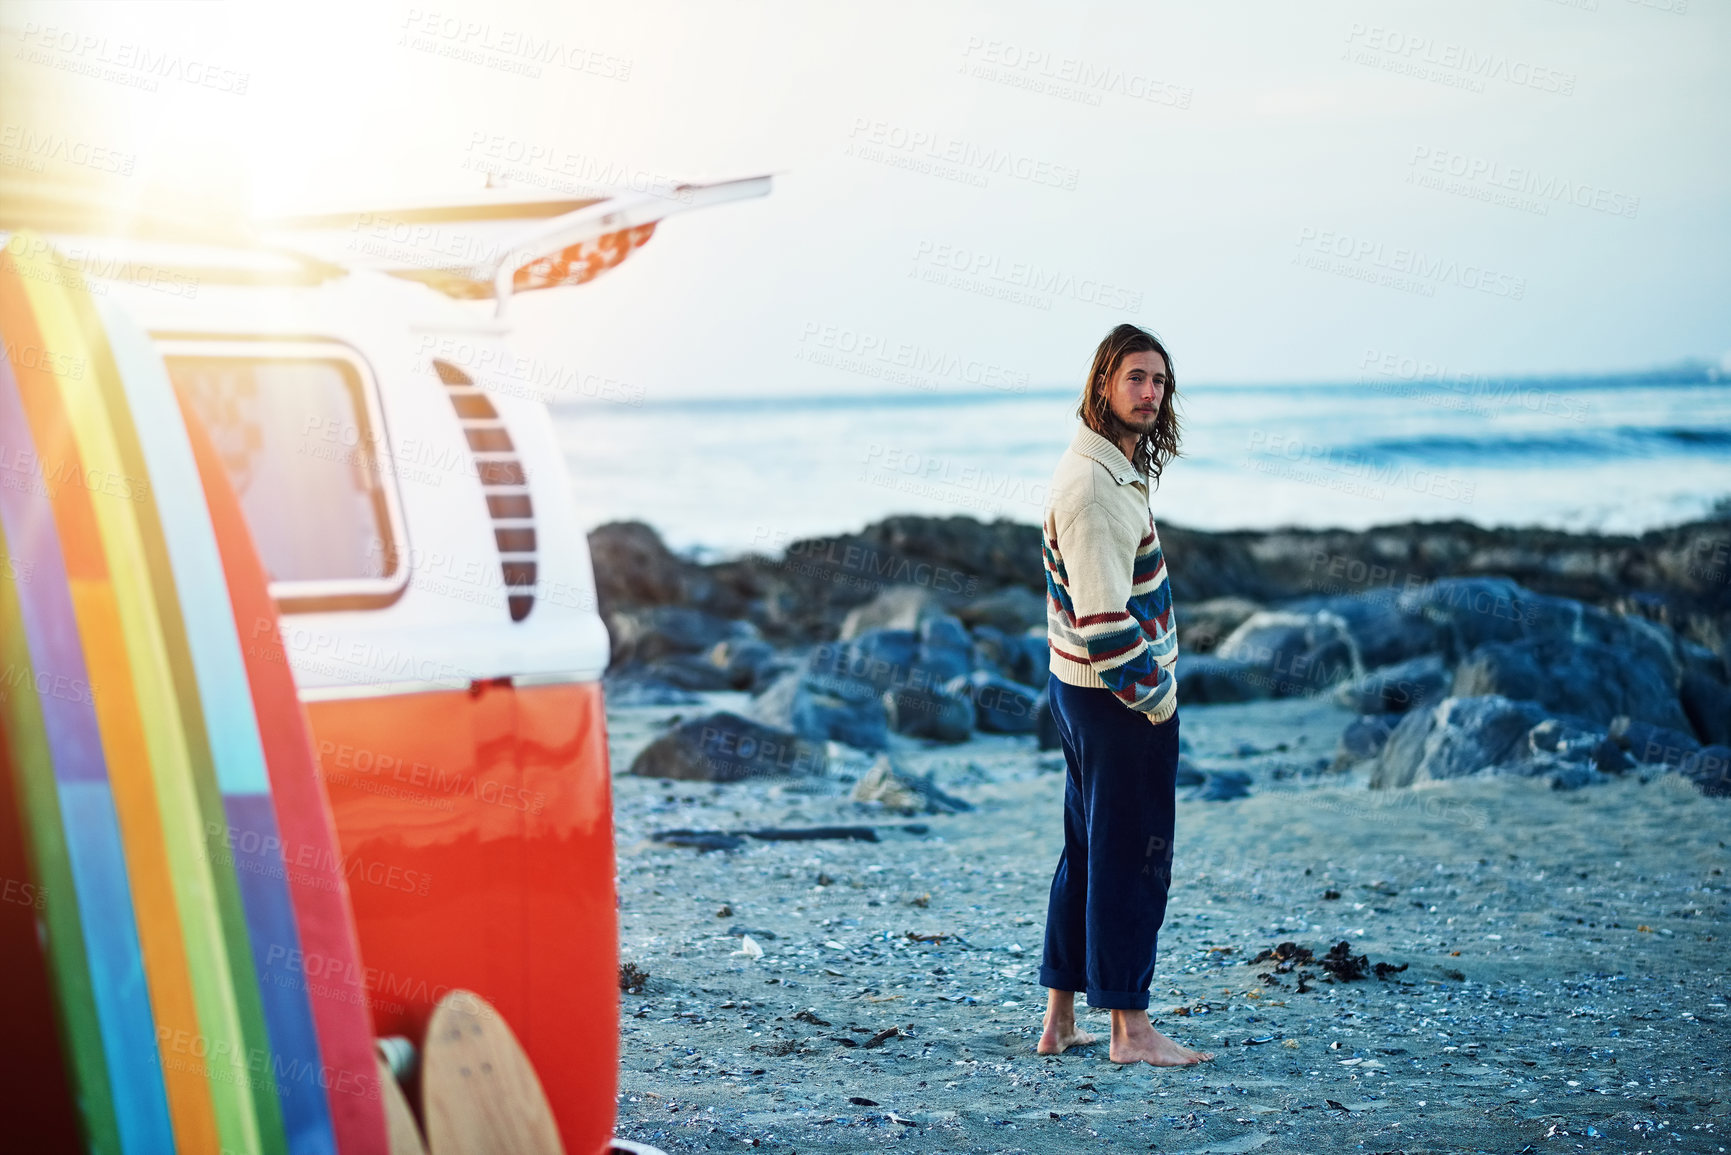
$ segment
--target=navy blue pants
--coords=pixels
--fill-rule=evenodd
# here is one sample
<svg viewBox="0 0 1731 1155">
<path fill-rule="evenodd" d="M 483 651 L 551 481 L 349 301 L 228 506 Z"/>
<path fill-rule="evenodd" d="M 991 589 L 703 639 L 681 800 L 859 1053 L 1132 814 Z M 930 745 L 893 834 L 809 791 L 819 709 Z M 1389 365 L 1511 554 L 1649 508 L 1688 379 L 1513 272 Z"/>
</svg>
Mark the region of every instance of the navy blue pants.
<svg viewBox="0 0 1731 1155">
<path fill-rule="evenodd" d="M 1156 957 L 1157 933 L 1164 920 L 1172 863 L 1179 733 L 1178 713 L 1156 726 L 1142 713 L 1129 709 L 1108 689 L 1075 687 L 1049 674 L 1048 698 L 1066 756 L 1065 844 L 1051 884 L 1040 984 L 1061 991 L 1085 991 L 1090 1006 L 1119 1009 L 1147 1009 Z"/>
</svg>

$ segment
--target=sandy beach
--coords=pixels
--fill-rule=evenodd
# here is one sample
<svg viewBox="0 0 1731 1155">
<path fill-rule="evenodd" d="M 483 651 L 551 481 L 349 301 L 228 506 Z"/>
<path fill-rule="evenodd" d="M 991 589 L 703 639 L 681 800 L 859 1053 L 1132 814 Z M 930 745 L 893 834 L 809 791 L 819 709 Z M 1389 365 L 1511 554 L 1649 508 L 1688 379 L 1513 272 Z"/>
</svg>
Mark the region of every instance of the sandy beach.
<svg viewBox="0 0 1731 1155">
<path fill-rule="evenodd" d="M 1727 805 L 1674 774 L 1642 771 L 1590 789 L 1555 790 L 1542 777 L 1476 776 L 1371 792 L 1365 768 L 1329 772 L 1334 741 L 1353 715 L 1324 696 L 1181 707 L 1182 731 L 1194 767 L 1249 775 L 1249 796 L 1219 802 L 1180 796 L 1171 907 L 1161 934 L 1151 1013 L 1159 1028 L 1218 1057 L 1192 1068 L 1117 1067 L 1101 1043 L 1049 1058 L 1034 1053 L 1045 990 L 1036 984 L 1047 890 L 1061 842 L 1062 757 L 1027 734 L 982 734 L 950 746 L 891 735 L 890 757 L 973 806 L 965 813 L 903 816 L 849 798 L 870 759 L 837 744 L 823 776 L 715 783 L 631 777 L 632 758 L 671 722 L 745 704 L 745 692 L 701 693 L 701 704 L 610 708 L 623 963 L 635 989 L 623 993 L 618 1134 L 668 1150 L 1049 1152 L 1112 1149 L 1188 1152 L 1724 1151 L 1731 1120 L 1726 1088 Z M 706 851 L 652 840 L 666 828 L 721 829 L 869 824 L 879 841 L 746 842 L 737 849 Z M 1320 960 L 1340 942 L 1365 961 L 1362 979 L 1258 956 L 1291 942 Z M 1085 1012 L 1083 1028 L 1105 1034 L 1105 1012 Z"/>
</svg>

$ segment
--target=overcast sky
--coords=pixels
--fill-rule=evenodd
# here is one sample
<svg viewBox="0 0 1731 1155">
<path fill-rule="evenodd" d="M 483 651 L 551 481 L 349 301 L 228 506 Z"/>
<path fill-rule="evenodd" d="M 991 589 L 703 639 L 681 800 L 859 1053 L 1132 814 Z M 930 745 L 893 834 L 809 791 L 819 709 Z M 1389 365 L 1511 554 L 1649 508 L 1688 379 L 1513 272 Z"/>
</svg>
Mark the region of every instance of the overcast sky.
<svg viewBox="0 0 1731 1155">
<path fill-rule="evenodd" d="M 589 286 L 535 294 L 515 306 L 521 348 L 630 383 L 651 397 L 895 390 L 868 362 L 922 361 L 943 388 L 1074 386 L 1101 334 L 1123 319 L 1150 327 L 1168 342 L 1181 383 L 1355 380 L 1372 358 L 1406 357 L 1469 373 L 1609 372 L 1731 352 L 1730 7 L 1719 0 L 1454 0 L 1429 3 L 1256 0 L 1027 6 L 923 3 L 300 3 L 4 3 L 4 60 L 87 105 L 80 128 L 135 156 L 142 180 L 224 169 L 244 176 L 259 209 L 402 200 L 477 187 L 489 166 L 522 185 L 568 192 L 607 174 L 661 187 L 673 179 L 777 174 L 770 197 L 670 219 L 634 258 Z M 111 77 L 140 74 L 138 51 L 180 53 L 203 69 L 156 76 L 155 92 Z M 101 47 L 67 48 L 69 30 Z"/>
</svg>

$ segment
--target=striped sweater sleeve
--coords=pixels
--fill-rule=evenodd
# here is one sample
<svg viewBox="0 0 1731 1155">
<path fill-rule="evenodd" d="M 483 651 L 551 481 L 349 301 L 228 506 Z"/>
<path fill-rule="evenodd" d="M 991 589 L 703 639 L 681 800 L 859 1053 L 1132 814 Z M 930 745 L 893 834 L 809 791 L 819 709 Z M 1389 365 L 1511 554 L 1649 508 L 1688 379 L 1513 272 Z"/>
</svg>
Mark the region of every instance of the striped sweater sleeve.
<svg viewBox="0 0 1731 1155">
<path fill-rule="evenodd" d="M 1173 674 L 1157 660 L 1142 626 L 1129 608 L 1138 587 L 1146 587 L 1163 575 L 1137 573 L 1137 567 L 1163 565 L 1159 552 L 1143 554 L 1146 532 L 1130 528 L 1096 500 L 1083 505 L 1055 527 L 1059 554 L 1064 560 L 1065 577 L 1077 631 L 1086 645 L 1088 662 L 1105 685 L 1129 708 L 1147 714 L 1164 711 L 1177 695 Z"/>
</svg>

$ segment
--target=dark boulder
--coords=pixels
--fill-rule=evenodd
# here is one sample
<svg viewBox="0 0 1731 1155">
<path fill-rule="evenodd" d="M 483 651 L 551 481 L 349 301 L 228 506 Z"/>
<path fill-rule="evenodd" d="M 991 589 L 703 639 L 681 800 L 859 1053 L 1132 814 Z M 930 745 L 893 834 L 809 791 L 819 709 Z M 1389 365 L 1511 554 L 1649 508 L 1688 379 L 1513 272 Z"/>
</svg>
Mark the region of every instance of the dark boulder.
<svg viewBox="0 0 1731 1155">
<path fill-rule="evenodd" d="M 1343 622 L 1331 615 L 1284 611 L 1260 611 L 1247 619 L 1221 642 L 1213 657 L 1251 667 L 1265 683 L 1269 697 L 1301 696 L 1331 685 L 1358 672 L 1354 667 L 1352 642 Z"/>
<path fill-rule="evenodd" d="M 718 643 L 707 652 L 705 657 L 708 662 L 725 673 L 731 688 L 758 693 L 767 688 L 789 664 L 771 644 L 759 638 L 729 638 Z"/>
<path fill-rule="evenodd" d="M 1447 695 L 1451 677 L 1440 654 L 1431 654 L 1374 669 L 1362 677 L 1338 687 L 1334 694 L 1336 701 L 1359 714 L 1404 713 L 1411 709 L 1438 701 Z"/>
<path fill-rule="evenodd" d="M 836 696 L 849 700 L 880 697 L 886 690 L 909 681 L 919 649 L 919 639 L 911 629 L 871 629 L 852 639 L 821 644 L 808 657 L 807 676 L 812 684 Z"/>
<path fill-rule="evenodd" d="M 1176 606 L 1173 615 L 1177 624 L 1180 653 L 1207 654 L 1213 652 L 1222 640 L 1252 615 L 1264 607 L 1256 602 L 1242 597 L 1226 596 Z"/>
<path fill-rule="evenodd" d="M 1041 689 L 1045 685 L 1049 671 L 1049 648 L 1044 633 L 1007 634 L 991 626 L 981 625 L 973 627 L 973 662 L 975 669 L 986 669 L 1026 685 Z"/>
<path fill-rule="evenodd" d="M 1437 622 L 1417 608 L 1403 606 L 1397 597 L 1383 590 L 1357 594 L 1302 598 L 1281 604 L 1282 612 L 1307 614 L 1317 619 L 1316 632 L 1328 628 L 1349 642 L 1357 667 L 1366 670 L 1441 651 L 1447 642 Z"/>
<path fill-rule="evenodd" d="M 1705 745 L 1731 746 L 1731 690 L 1720 681 L 1696 669 L 1689 669 L 1684 672 L 1679 697 L 1681 706 L 1696 735 Z"/>
<path fill-rule="evenodd" d="M 973 668 L 973 642 L 960 620 L 949 614 L 931 615 L 922 621 L 917 631 L 919 642 L 915 663 L 929 674 L 932 680 L 946 682 L 955 677 L 969 673 Z"/>
<path fill-rule="evenodd" d="M 1194 800 L 1205 801 L 1225 801 L 1250 796 L 1251 777 L 1247 772 L 1230 770 L 1216 770 L 1207 772 L 1205 781 L 1187 796 Z"/>
<path fill-rule="evenodd" d="M 863 750 L 882 750 L 888 745 L 888 722 L 881 698 L 872 697 L 849 700 L 826 692 L 808 682 L 802 670 L 785 672 L 749 705 L 748 714 L 753 720 L 780 729 L 789 730 L 814 743 L 832 740 Z"/>
<path fill-rule="evenodd" d="M 1678 770 L 1705 794 L 1714 797 L 1731 797 L 1731 748 L 1724 745 L 1709 745 L 1701 748 L 1685 757 Z"/>
<path fill-rule="evenodd" d="M 635 757 L 629 773 L 640 777 L 728 782 L 749 778 L 818 775 L 827 771 L 827 758 L 824 746 L 807 741 L 791 731 L 766 726 L 726 711 L 682 723 L 655 739 Z"/>
<path fill-rule="evenodd" d="M 728 672 L 703 656 L 679 654 L 662 658 L 641 665 L 646 678 L 694 692 L 731 690 L 737 688 Z M 628 663 L 624 669 L 630 670 L 636 663 Z"/>
<path fill-rule="evenodd" d="M 1649 765 L 1680 766 L 1686 757 L 1700 748 L 1700 744 L 1692 734 L 1655 726 L 1623 716 L 1614 720 L 1608 729 L 1608 735 L 1637 763 Z"/>
<path fill-rule="evenodd" d="M 1008 635 L 1022 634 L 1031 628 L 1043 630 L 1047 621 L 1047 602 L 1045 596 L 1023 586 L 1009 586 L 980 596 L 959 606 L 954 613 L 965 624 L 976 631 L 983 626 L 988 626 Z"/>
<path fill-rule="evenodd" d="M 1046 692 L 1041 692 L 1036 699 L 1036 730 L 1038 747 L 1041 751 L 1062 749 L 1062 740 L 1056 720 L 1050 707 L 1049 697 Z"/>
<path fill-rule="evenodd" d="M 1016 734 L 1036 732 L 1038 726 L 1037 709 L 1039 695 L 1029 687 L 983 670 L 976 670 L 972 674 L 959 676 L 946 685 L 946 691 L 967 697 L 974 703 L 974 726 L 984 732 Z"/>
<path fill-rule="evenodd" d="M 870 600 L 850 610 L 843 619 L 839 634 L 840 640 L 850 640 L 870 631 L 887 629 L 914 632 L 927 617 L 946 614 L 944 603 L 930 588 L 918 585 L 896 584 L 882 590 Z"/>
<path fill-rule="evenodd" d="M 1563 634 L 1501 642 L 1486 642 L 1473 649 L 1456 669 L 1451 693 L 1458 698 L 1491 694 L 1540 702 L 1553 711 L 1579 715 L 1607 726 L 1620 714 L 1672 729 L 1686 729 L 1689 724 L 1674 690 L 1674 670 L 1650 653 L 1635 652 L 1600 641 L 1576 641 Z"/>
<path fill-rule="evenodd" d="M 1330 768 L 1336 770 L 1344 769 L 1377 756 L 1382 750 L 1399 719 L 1395 714 L 1366 714 L 1349 723 L 1340 737 Z"/>
<path fill-rule="evenodd" d="M 951 743 L 964 742 L 972 736 L 975 708 L 967 694 L 952 692 L 944 687 L 904 685 L 885 691 L 883 698 L 889 729 L 906 736 Z"/>
<path fill-rule="evenodd" d="M 1511 762 L 1525 753 L 1527 733 L 1548 716 L 1539 703 L 1491 696 L 1451 697 L 1434 706 L 1411 711 L 1400 720 L 1373 764 L 1369 784 L 1372 789 L 1406 787 L 1418 782 L 1462 777 Z"/>
<path fill-rule="evenodd" d="M 1272 696 L 1271 680 L 1258 664 L 1244 661 L 1231 661 L 1212 655 L 1193 655 L 1180 650 L 1176 665 L 1177 691 L 1180 703 L 1211 704 L 1265 700 Z"/>
<path fill-rule="evenodd" d="M 612 646 L 611 661 L 621 663 L 632 661 L 646 662 L 675 654 L 700 654 L 729 639 L 753 639 L 759 637 L 759 630 L 749 621 L 727 619 L 701 610 L 683 606 L 642 606 L 613 612 L 607 620 Z"/>
</svg>

